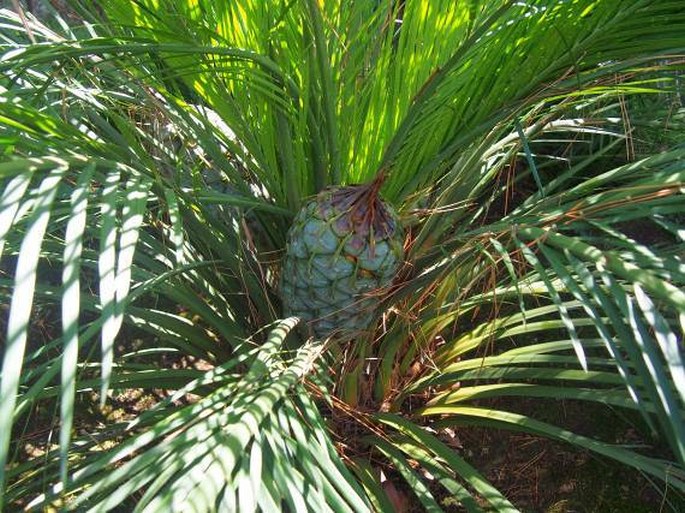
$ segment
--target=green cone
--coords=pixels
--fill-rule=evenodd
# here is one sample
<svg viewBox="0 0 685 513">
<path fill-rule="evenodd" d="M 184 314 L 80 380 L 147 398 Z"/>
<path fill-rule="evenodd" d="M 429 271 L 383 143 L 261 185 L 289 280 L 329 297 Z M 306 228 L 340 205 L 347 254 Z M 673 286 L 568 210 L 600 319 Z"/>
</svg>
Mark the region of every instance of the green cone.
<svg viewBox="0 0 685 513">
<path fill-rule="evenodd" d="M 348 335 L 367 328 L 373 320 L 376 308 L 386 288 L 391 282 L 404 258 L 403 242 L 404 236 L 397 214 L 377 195 L 384 176 L 380 176 L 370 184 L 331 188 L 324 190 L 302 208 L 296 217 L 288 233 L 287 248 L 282 271 L 280 292 L 286 316 L 295 315 L 307 321 L 315 335 L 322 338 L 335 333 Z"/>
</svg>

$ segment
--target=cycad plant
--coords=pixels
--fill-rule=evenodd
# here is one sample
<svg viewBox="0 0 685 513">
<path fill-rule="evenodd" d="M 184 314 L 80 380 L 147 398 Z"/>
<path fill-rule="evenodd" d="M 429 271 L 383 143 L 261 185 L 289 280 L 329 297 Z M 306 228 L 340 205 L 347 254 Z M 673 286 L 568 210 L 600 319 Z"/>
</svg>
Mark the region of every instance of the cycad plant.
<svg viewBox="0 0 685 513">
<path fill-rule="evenodd" d="M 528 433 L 635 468 L 653 483 L 663 508 L 676 510 L 685 490 L 685 374 L 681 347 L 685 322 L 683 87 L 680 76 L 685 48 L 685 11 L 678 0 L 470 1 L 417 0 L 111 1 L 73 5 L 79 15 L 34 17 L 29 12 L 0 11 L 0 286 L 3 353 L 0 389 L 0 507 L 13 510 L 144 511 L 517 511 L 517 503 L 492 484 L 461 440 L 473 429 Z M 617 444 L 602 436 L 597 404 L 644 428 L 640 445 Z M 577 431 L 544 416 L 563 401 L 586 419 Z"/>
</svg>

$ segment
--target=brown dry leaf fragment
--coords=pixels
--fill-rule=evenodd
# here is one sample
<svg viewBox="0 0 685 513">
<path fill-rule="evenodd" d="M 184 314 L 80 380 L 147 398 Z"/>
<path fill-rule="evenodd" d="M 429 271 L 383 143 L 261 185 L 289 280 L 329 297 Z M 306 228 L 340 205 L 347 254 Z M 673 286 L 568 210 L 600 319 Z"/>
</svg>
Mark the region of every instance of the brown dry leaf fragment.
<svg viewBox="0 0 685 513">
<path fill-rule="evenodd" d="M 386 494 L 396 513 L 404 513 L 409 511 L 409 499 L 405 493 L 398 490 L 392 481 L 386 479 L 386 480 L 382 482 L 382 486 Z"/>
</svg>

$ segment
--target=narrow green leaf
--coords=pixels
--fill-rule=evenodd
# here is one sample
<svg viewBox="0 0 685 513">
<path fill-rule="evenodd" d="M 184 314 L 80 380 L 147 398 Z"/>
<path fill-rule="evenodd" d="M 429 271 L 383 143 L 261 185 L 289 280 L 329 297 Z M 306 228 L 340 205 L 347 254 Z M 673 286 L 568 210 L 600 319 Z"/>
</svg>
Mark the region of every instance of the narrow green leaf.
<svg viewBox="0 0 685 513">
<path fill-rule="evenodd" d="M 634 409 L 638 408 L 637 404 L 628 397 L 626 391 L 600 388 L 581 388 L 565 386 L 547 386 L 528 383 L 508 382 L 484 385 L 467 385 L 456 390 L 440 394 L 428 402 L 428 406 L 438 406 L 487 398 L 517 396 L 529 398 L 534 397 L 547 398 L 553 400 L 570 399 L 591 401 Z M 653 412 L 654 408 L 644 403 L 640 406 L 647 411 Z"/>
<path fill-rule="evenodd" d="M 271 446 L 260 437 L 260 442 L 263 446 L 263 473 L 257 495 L 258 504 L 262 512 L 267 513 L 281 513 L 283 509 L 281 502 L 281 495 L 275 483 L 274 473 L 275 459 L 273 455 Z"/>
<path fill-rule="evenodd" d="M 74 473 L 74 487 L 90 481 L 90 486 L 74 501 L 74 507 L 79 507 L 102 493 L 103 501 L 115 504 L 158 477 L 159 473 L 158 462 L 168 455 L 176 455 L 185 459 L 185 464 L 182 469 L 189 470 L 188 462 L 203 458 L 213 446 L 224 441 L 220 436 L 214 436 L 226 421 L 225 405 L 235 390 L 231 387 L 225 386 L 197 403 L 165 417 L 147 430 L 119 445 L 115 450 L 103 453 L 88 465 Z M 121 465 L 112 469 L 111 464 L 116 462 L 153 442 L 157 443 Z M 165 498 L 159 495 L 150 502 L 149 508 L 158 508 L 158 501 Z M 175 436 L 163 437 L 182 427 Z"/>
<path fill-rule="evenodd" d="M 64 290 L 62 294 L 62 305 L 61 309 L 64 346 L 61 369 L 60 432 L 59 438 L 60 446 L 60 476 L 64 490 L 68 491 L 67 468 L 73 422 L 79 340 L 80 290 L 80 265 L 83 235 L 86 227 L 86 213 L 91 178 L 95 170 L 95 165 L 88 165 L 80 174 L 70 199 L 71 213 L 66 229 L 64 248 L 62 281 Z"/>
<path fill-rule="evenodd" d="M 23 197 L 32 177 L 32 173 L 19 174 L 7 183 L 0 200 L 0 257 L 2 257 L 3 250 L 5 242 L 5 238 L 13 226 L 16 214 L 20 206 L 20 202 Z"/>
<path fill-rule="evenodd" d="M 660 418 L 670 441 L 671 447 L 685 467 L 685 414 L 682 403 L 675 395 L 671 386 L 671 381 L 664 368 L 654 340 L 639 314 L 631 297 L 625 297 L 626 301 L 619 302 L 619 306 L 628 320 L 634 334 L 634 339 L 639 349 L 646 368 L 645 380 L 654 390 L 663 409 L 663 413 Z"/>
<path fill-rule="evenodd" d="M 458 425 L 468 422 L 483 426 L 488 426 L 526 432 L 569 443 L 574 446 L 587 449 L 625 464 L 669 483 L 678 490 L 685 491 L 685 473 L 680 469 L 674 467 L 669 462 L 644 456 L 633 451 L 614 445 L 577 434 L 556 426 L 530 418 L 524 415 L 493 409 L 457 406 L 425 408 L 423 415 L 451 416 L 437 423 L 445 425 Z"/>
<path fill-rule="evenodd" d="M 27 339 L 36 282 L 36 274 L 41 248 L 50 217 L 50 210 L 63 175 L 67 168 L 67 164 L 56 161 L 57 167 L 44 178 L 36 192 L 37 196 L 19 252 L 15 275 L 15 285 L 10 305 L 0 385 L 0 511 L 3 507 L 3 499 L 6 475 L 6 468 L 15 407 Z"/>
<path fill-rule="evenodd" d="M 326 452 L 326 446 L 330 444 L 330 440 L 326 438 L 324 442 L 320 442 L 320 438 L 327 434 L 326 428 L 319 418 L 315 425 L 305 424 L 299 412 L 287 404 L 280 411 L 287 417 L 289 429 L 295 436 L 299 451 L 306 451 L 299 459 L 304 459 L 309 462 L 316 462 L 316 465 L 307 466 L 306 469 L 309 474 L 316 474 L 320 486 L 323 490 L 328 502 L 332 504 L 334 510 L 348 510 L 358 512 L 368 511 L 368 505 L 361 499 L 360 494 L 351 484 L 351 476 L 345 467 L 341 469 L 335 464 L 340 462 L 339 457 L 332 458 Z M 318 441 L 312 439 L 312 430 L 317 435 Z"/>
<path fill-rule="evenodd" d="M 524 323 L 525 321 L 526 308 L 525 305 L 524 296 L 521 290 L 520 279 L 515 270 L 510 254 L 498 240 L 491 237 L 490 242 L 500 256 L 511 279 L 511 282 L 515 288 L 519 299 L 519 310 L 522 315 L 524 315 Z"/>
<path fill-rule="evenodd" d="M 393 507 L 389 500 L 387 495 L 381 486 L 378 478 L 373 471 L 370 465 L 367 461 L 360 459 L 355 459 L 350 464 L 350 466 L 361 483 L 375 510 L 376 511 L 392 511 Z"/>
<path fill-rule="evenodd" d="M 148 191 L 151 185 L 150 181 L 144 177 L 136 177 L 129 182 L 124 192 L 121 225 L 117 247 L 119 251 L 117 258 L 117 264 L 115 285 L 116 289 L 116 302 L 118 307 L 124 303 L 130 289 L 133 258 L 139 237 L 139 231 L 143 223 L 143 217 L 148 199 Z M 124 313 L 118 309 L 117 313 L 118 319 Z"/>
<path fill-rule="evenodd" d="M 183 244 L 184 244 L 182 221 L 177 198 L 173 191 L 166 188 L 164 192 L 166 200 L 169 219 L 171 225 L 170 230 L 170 243 L 173 245 L 175 262 L 178 267 L 185 264 Z"/>
<path fill-rule="evenodd" d="M 186 463 L 185 460 L 177 455 L 171 454 L 166 459 L 168 460 L 154 481 L 146 486 L 144 495 L 137 501 L 135 513 L 143 512 L 148 513 L 164 513 L 169 511 L 171 506 L 169 494 L 160 493 L 166 485 L 173 480 L 174 475 L 181 472 Z M 157 462 L 161 467 L 161 461 Z"/>
<path fill-rule="evenodd" d="M 390 414 L 379 414 L 375 417 L 381 422 L 393 427 L 403 434 L 419 442 L 436 456 L 447 463 L 457 474 L 463 476 L 467 483 L 471 486 L 499 511 L 513 513 L 518 511 L 509 501 L 476 470 L 446 445 L 417 425 L 399 416 Z"/>
<path fill-rule="evenodd" d="M 389 459 L 405 480 L 409 486 L 409 488 L 416 496 L 422 504 L 426 511 L 432 513 L 443 513 L 443 510 L 429 489 L 420 477 L 411 469 L 402 453 L 390 443 L 378 438 L 374 438 L 372 442 L 380 452 L 384 454 Z"/>
<path fill-rule="evenodd" d="M 253 493 L 254 505 L 254 509 L 257 510 L 259 493 L 261 486 L 261 482 L 263 478 L 263 468 L 264 464 L 263 459 L 263 454 L 260 437 L 258 435 L 254 440 L 251 447 L 249 461 L 249 476 L 251 492 Z"/>
<path fill-rule="evenodd" d="M 450 471 L 441 464 L 439 459 L 425 449 L 407 436 L 393 438 L 393 444 L 404 452 L 411 458 L 419 463 L 426 471 L 444 487 L 451 496 L 459 501 L 459 505 L 464 508 L 470 513 L 477 513 L 482 512 L 482 508 L 476 501 L 471 493 L 460 483 L 453 478 L 453 473 L 456 469 Z"/>
<path fill-rule="evenodd" d="M 664 356 L 667 365 L 670 371 L 672 382 L 679 394 L 683 404 L 685 404 L 685 370 L 677 336 L 671 329 L 669 324 L 659 312 L 654 304 L 639 284 L 635 284 L 634 291 L 636 300 L 643 313 L 653 330 L 654 334 Z"/>
<path fill-rule="evenodd" d="M 103 315 L 105 319 L 102 332 L 102 383 L 100 393 L 100 404 L 104 407 L 110 382 L 114 355 L 114 342 L 123 322 L 124 307 L 131 283 L 132 263 L 148 198 L 148 191 L 151 185 L 151 181 L 143 177 L 138 177 L 131 179 L 123 193 L 122 202 L 121 224 L 117 241 L 116 236 L 116 209 L 118 196 L 119 172 L 113 172 L 108 176 L 103 194 L 103 202 L 101 208 L 103 223 L 101 229 L 101 253 L 99 263 L 100 279 L 100 291 Z"/>
<path fill-rule="evenodd" d="M 266 342 L 261 346 L 257 356 L 251 366 L 244 379 L 247 381 L 256 381 L 263 378 L 267 373 L 271 367 L 270 363 L 277 355 L 287 335 L 301 320 L 296 317 L 291 317 L 281 321 L 272 328 Z"/>
<path fill-rule="evenodd" d="M 107 175 L 102 193 L 101 207 L 100 244 L 100 250 L 98 260 L 99 286 L 99 292 L 102 314 L 104 321 L 101 334 L 102 360 L 102 379 L 101 392 L 106 392 L 110 381 L 113 362 L 114 339 L 119 329 L 115 315 L 116 302 L 117 212 L 119 194 L 120 174 L 118 170 L 113 170 Z M 102 394 L 100 401 L 101 406 L 105 405 L 106 395 Z"/>
<path fill-rule="evenodd" d="M 517 228 L 517 234 L 531 241 L 541 240 L 546 244 L 566 250 L 582 260 L 594 263 L 614 273 L 618 276 L 627 280 L 638 283 L 652 296 L 663 300 L 679 311 L 685 311 L 685 292 L 675 286 L 660 279 L 653 273 L 646 269 L 642 269 L 631 263 L 623 261 L 619 256 L 607 251 L 602 251 L 598 248 L 576 238 L 569 237 L 553 231 L 531 226 Z"/>
<path fill-rule="evenodd" d="M 631 366 L 623 354 L 628 353 L 634 361 L 635 356 L 631 346 L 632 337 L 626 334 L 624 317 L 619 315 L 614 303 L 615 297 L 609 296 L 593 285 L 594 279 L 583 263 L 565 251 L 566 261 L 562 261 L 556 251 L 541 244 L 540 249 L 547 258 L 567 288 L 579 301 L 588 315 L 592 319 L 599 334 L 604 341 L 607 350 L 613 359 L 618 370 L 636 404 L 644 404 L 640 399 L 640 391 L 641 385 L 635 375 L 635 368 L 639 372 L 641 368 L 638 364 Z M 571 267 L 579 273 L 578 280 L 585 283 L 586 288 L 592 294 L 594 301 L 582 291 L 574 276 L 568 272 L 570 261 Z M 648 426 L 654 426 L 651 416 L 645 413 L 648 408 L 644 408 L 640 410 Z M 618 333 L 623 343 L 623 348 L 619 348 L 615 338 L 609 328 Z M 598 308 L 602 308 L 608 319 L 601 317 Z M 642 382 L 647 383 L 643 377 Z"/>
<path fill-rule="evenodd" d="M 409 108 L 401 123 L 394 132 L 393 136 L 384 153 L 380 169 L 387 168 L 391 166 L 414 125 L 424 112 L 425 107 L 442 84 L 459 65 L 478 40 L 482 38 L 510 8 L 512 2 L 506 1 L 499 8 L 495 10 L 470 33 L 468 39 L 461 44 L 445 63 L 435 69 L 412 100 Z"/>
<path fill-rule="evenodd" d="M 617 306 L 617 302 L 621 297 L 626 295 L 626 291 L 620 288 L 616 289 L 613 294 L 608 293 L 595 279 L 590 271 L 584 263 L 566 251 L 566 256 L 593 300 L 588 304 L 589 312 L 610 356 L 614 361 L 634 402 L 639 405 L 647 402 L 644 397 L 646 388 L 646 394 L 652 402 L 659 400 L 648 385 L 649 381 L 643 369 L 639 349 L 633 341 L 632 333 L 626 324 L 625 318 Z M 589 307 L 593 303 L 602 307 L 610 322 L 594 317 L 594 307 Z M 643 417 L 650 428 L 655 429 L 653 417 L 642 412 Z M 609 329 L 609 324 L 616 334 L 615 337 Z"/>
<path fill-rule="evenodd" d="M 544 190 L 542 182 L 529 145 L 528 140 L 523 130 L 519 120 L 516 120 L 515 124 L 516 130 L 522 145 L 529 167 L 539 191 L 540 197 L 544 197 Z"/>
<path fill-rule="evenodd" d="M 336 117 L 336 93 L 337 89 L 334 84 L 332 68 L 329 58 L 329 54 L 323 28 L 323 19 L 319 4 L 314 0 L 307 0 L 309 19 L 312 25 L 314 48 L 321 89 L 326 136 L 326 141 L 328 146 L 330 174 L 326 184 L 339 184 L 341 179 L 340 160 L 340 152 L 338 144 L 338 121 Z"/>
<path fill-rule="evenodd" d="M 226 486 L 228 476 L 225 473 L 221 456 L 221 451 L 216 450 L 221 448 L 220 444 L 204 458 L 196 464 L 180 479 L 173 482 L 179 487 L 171 487 L 176 500 L 173 510 L 182 512 L 189 504 L 193 505 L 194 511 L 212 513 L 217 509 L 216 501 Z M 235 507 L 236 503 L 234 501 L 235 495 L 231 489 L 224 497 L 228 499 L 226 505 L 235 509 L 227 509 L 224 511 L 238 511 Z M 219 503 L 221 509 L 224 504 Z"/>
<path fill-rule="evenodd" d="M 573 343 L 574 350 L 578 358 L 578 360 L 582 368 L 587 371 L 587 359 L 581 342 L 576 329 L 576 324 L 569 314 L 568 310 L 562 300 L 558 290 L 548 276 L 545 268 L 537 257 L 529 247 L 517 240 L 517 245 L 525 258 L 536 270 L 547 287 L 550 296 L 557 307 L 561 318 L 566 328 Z M 557 273 L 565 273 L 564 269 L 557 269 Z"/>
<path fill-rule="evenodd" d="M 305 490 L 304 481 L 299 468 L 295 467 L 291 468 L 291 463 L 293 460 L 287 447 L 282 433 L 273 433 L 265 432 L 265 439 L 269 444 L 274 455 L 274 464 L 272 468 L 274 478 L 274 482 L 286 504 L 293 511 L 307 511 L 307 505 L 302 494 Z"/>
</svg>

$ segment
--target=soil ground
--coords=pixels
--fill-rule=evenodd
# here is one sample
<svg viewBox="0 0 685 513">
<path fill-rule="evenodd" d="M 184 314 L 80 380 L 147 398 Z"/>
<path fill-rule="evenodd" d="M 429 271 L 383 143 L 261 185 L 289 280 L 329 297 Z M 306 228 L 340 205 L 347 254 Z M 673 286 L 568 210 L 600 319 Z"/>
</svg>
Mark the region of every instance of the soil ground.
<svg viewBox="0 0 685 513">
<path fill-rule="evenodd" d="M 627 466 L 572 447 L 566 444 L 522 433 L 471 427 L 463 427 L 456 432 L 465 458 L 475 466 L 523 513 L 663 513 L 685 511 L 685 497 L 670 489 L 665 491 L 662 484 Z M 642 447 L 644 454 L 654 457 L 668 454 L 658 441 L 650 440 L 642 421 L 638 415 L 628 415 L 601 405 L 594 406 L 572 401 L 559 401 L 552 405 L 528 399 L 511 401 L 499 406 L 521 413 L 531 414 L 537 419 L 563 426 L 576 433 L 594 436 L 615 444 Z M 462 508 L 453 505 L 450 511 L 463 512 Z"/>
</svg>

